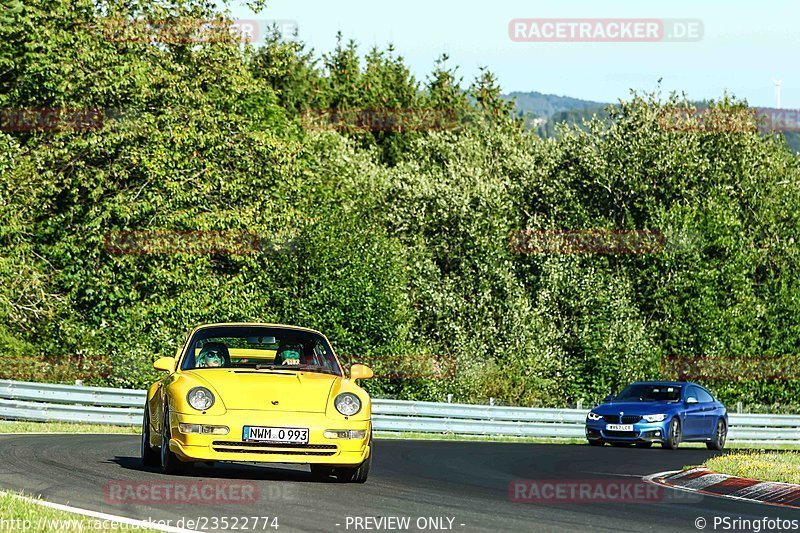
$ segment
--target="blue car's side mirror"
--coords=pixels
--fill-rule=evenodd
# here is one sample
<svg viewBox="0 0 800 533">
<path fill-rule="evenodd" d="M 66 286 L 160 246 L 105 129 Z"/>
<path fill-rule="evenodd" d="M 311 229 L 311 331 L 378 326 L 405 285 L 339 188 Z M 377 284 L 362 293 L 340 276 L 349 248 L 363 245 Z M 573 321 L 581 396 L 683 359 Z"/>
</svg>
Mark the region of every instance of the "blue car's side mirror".
<svg viewBox="0 0 800 533">
<path fill-rule="evenodd" d="M 613 400 L 614 399 L 614 395 L 612 394 L 608 394 L 603 400 L 603 402 L 609 402 Z"/>
</svg>

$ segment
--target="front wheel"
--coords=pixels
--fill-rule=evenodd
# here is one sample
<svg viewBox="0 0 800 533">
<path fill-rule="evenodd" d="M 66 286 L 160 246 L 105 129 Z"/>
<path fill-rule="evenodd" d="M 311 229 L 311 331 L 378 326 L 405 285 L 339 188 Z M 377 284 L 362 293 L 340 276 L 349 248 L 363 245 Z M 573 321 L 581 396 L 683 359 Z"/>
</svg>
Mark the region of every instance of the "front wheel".
<svg viewBox="0 0 800 533">
<path fill-rule="evenodd" d="M 727 426 L 724 421 L 725 420 L 720 419 L 717 423 L 714 435 L 711 442 L 706 442 L 707 449 L 719 451 L 723 449 L 726 443 L 727 435 Z"/>
<path fill-rule="evenodd" d="M 165 408 L 164 419 L 161 434 L 161 451 L 160 455 L 161 463 L 161 473 L 171 475 L 184 473 L 192 463 L 185 463 L 180 461 L 177 456 L 169 448 L 169 443 L 171 436 L 171 428 L 169 420 L 169 411 Z"/>
<path fill-rule="evenodd" d="M 369 448 L 370 446 L 370 451 L 368 457 L 359 465 L 355 467 L 339 467 L 335 468 L 335 474 L 339 482 L 363 483 L 367 480 L 371 465 L 373 444 L 372 438 L 370 436 Z"/>
<path fill-rule="evenodd" d="M 677 418 L 673 418 L 670 423 L 668 433 L 665 440 L 662 444 L 663 449 L 675 450 L 679 447 L 681 440 L 681 427 L 680 422 Z"/>
<path fill-rule="evenodd" d="M 149 408 L 146 402 L 144 409 L 142 431 L 141 446 L 140 455 L 143 466 L 152 467 L 160 465 L 160 459 L 159 455 L 152 447 L 150 441 L 150 423 Z"/>
<path fill-rule="evenodd" d="M 328 478 L 334 474 L 334 468 L 326 465 L 312 464 L 310 467 L 312 478 L 316 480 L 324 480 Z"/>
</svg>

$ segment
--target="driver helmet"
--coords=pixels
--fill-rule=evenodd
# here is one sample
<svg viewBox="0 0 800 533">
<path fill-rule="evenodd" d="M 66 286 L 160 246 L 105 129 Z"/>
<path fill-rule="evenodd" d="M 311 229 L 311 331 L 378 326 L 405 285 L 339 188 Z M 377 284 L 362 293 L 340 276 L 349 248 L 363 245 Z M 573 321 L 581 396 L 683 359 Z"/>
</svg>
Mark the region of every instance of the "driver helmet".
<svg viewBox="0 0 800 533">
<path fill-rule="evenodd" d="M 303 346 L 298 343 L 292 343 L 284 346 L 280 351 L 276 359 L 280 361 L 282 365 L 300 365 L 301 360 L 301 356 L 303 353 Z"/>
<path fill-rule="evenodd" d="M 227 351 L 227 347 L 221 343 L 215 342 L 206 344 L 202 349 L 200 353 L 197 357 L 197 367 L 202 368 L 212 368 L 225 366 Z"/>
</svg>

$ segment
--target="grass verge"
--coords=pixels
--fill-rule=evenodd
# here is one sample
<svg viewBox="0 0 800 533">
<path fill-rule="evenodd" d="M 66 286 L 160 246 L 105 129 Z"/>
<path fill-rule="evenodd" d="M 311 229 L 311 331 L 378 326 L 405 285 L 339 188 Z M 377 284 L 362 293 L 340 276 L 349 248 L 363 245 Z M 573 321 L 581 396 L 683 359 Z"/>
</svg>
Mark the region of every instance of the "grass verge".
<svg viewBox="0 0 800 533">
<path fill-rule="evenodd" d="M 14 493 L 0 492 L 0 530 L 7 531 L 63 532 L 114 531 L 119 531 L 126 527 L 128 531 L 155 532 L 151 529 L 136 529 L 131 525 L 125 525 L 107 520 L 68 512 L 39 505 L 27 499 L 20 498 Z"/>
<path fill-rule="evenodd" d="M 76 433 L 129 434 L 141 434 L 141 428 L 137 426 L 133 427 L 103 425 L 95 424 L 86 424 L 62 422 L 44 422 L 8 421 L 0 421 L 0 434 L 15 433 Z"/>
<path fill-rule="evenodd" d="M 773 481 L 800 484 L 800 452 L 794 451 L 772 452 L 744 451 L 742 452 L 730 453 L 709 459 L 705 464 L 706 467 L 715 472 L 728 475 L 765 481 Z"/>
</svg>

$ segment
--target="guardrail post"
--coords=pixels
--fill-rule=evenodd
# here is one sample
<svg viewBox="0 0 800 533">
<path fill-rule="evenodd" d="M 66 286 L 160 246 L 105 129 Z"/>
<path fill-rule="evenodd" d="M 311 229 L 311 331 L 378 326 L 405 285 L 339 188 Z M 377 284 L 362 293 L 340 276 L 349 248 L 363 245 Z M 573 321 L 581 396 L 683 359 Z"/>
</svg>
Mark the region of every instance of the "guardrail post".
<svg viewBox="0 0 800 533">
<path fill-rule="evenodd" d="M 495 404 L 495 399 L 494 397 L 490 397 L 489 401 L 489 405 L 492 406 L 496 405 Z"/>
<path fill-rule="evenodd" d="M 447 396 L 447 403 L 452 403 L 453 394 L 452 393 L 448 393 Z"/>
<path fill-rule="evenodd" d="M 577 401 L 577 408 L 578 410 L 582 410 L 583 408 L 583 400 L 581 399 Z"/>
<path fill-rule="evenodd" d="M 743 409 L 743 405 L 741 401 L 740 401 L 738 402 L 737 403 L 737 413 L 741 414 Z"/>
</svg>

